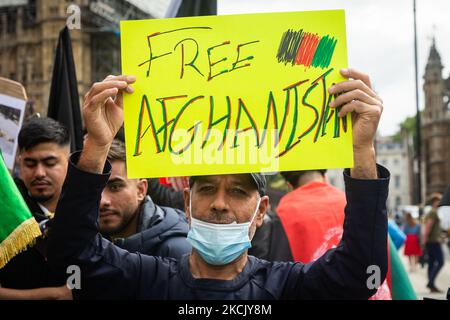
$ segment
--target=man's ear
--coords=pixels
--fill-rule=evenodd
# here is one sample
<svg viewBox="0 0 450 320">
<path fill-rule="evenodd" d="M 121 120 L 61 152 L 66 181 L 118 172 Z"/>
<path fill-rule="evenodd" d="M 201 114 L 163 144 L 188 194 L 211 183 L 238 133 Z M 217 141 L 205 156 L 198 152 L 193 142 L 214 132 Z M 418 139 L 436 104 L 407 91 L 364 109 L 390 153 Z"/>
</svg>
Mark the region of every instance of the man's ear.
<svg viewBox="0 0 450 320">
<path fill-rule="evenodd" d="M 262 196 L 261 199 L 257 213 L 255 218 L 256 222 L 256 227 L 259 228 L 263 223 L 265 214 L 266 214 L 269 209 L 270 206 L 269 201 L 269 197 L 267 196 Z"/>
<path fill-rule="evenodd" d="M 148 180 L 146 179 L 140 179 L 137 181 L 138 199 L 140 201 L 142 201 L 145 197 L 147 195 L 148 185 Z"/>
<path fill-rule="evenodd" d="M 184 207 L 185 214 L 189 224 L 190 224 L 190 215 L 191 215 L 189 206 L 190 198 L 190 190 L 189 188 L 185 188 L 184 190 L 183 188 Z"/>
</svg>

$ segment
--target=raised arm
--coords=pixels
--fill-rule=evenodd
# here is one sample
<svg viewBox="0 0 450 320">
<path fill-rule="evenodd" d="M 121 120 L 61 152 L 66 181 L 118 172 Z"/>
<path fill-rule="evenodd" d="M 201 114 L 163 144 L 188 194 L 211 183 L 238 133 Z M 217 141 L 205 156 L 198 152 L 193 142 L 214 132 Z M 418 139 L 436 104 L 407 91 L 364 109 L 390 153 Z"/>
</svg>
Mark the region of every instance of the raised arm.
<svg viewBox="0 0 450 320">
<path fill-rule="evenodd" d="M 141 262 L 141 256 L 137 254 L 132 254 L 115 246 L 110 242 L 102 238 L 98 230 L 98 214 L 101 195 L 109 177 L 111 166 L 106 160 L 108 151 L 114 137 L 123 122 L 122 91 L 132 92 L 130 85 L 135 79 L 124 76 L 110 76 L 102 82 L 94 84 L 91 89 L 86 95 L 83 110 L 83 117 L 88 132 L 83 151 L 72 154 L 70 158 L 67 175 L 57 207 L 53 224 L 49 234 L 48 259 L 50 265 L 56 269 L 65 269 L 70 265 L 78 267 L 81 283 L 76 283 L 77 270 L 70 274 L 75 276 L 69 284 L 81 286 L 80 290 L 73 290 L 74 297 L 91 298 L 135 298 L 139 285 Z"/>
<path fill-rule="evenodd" d="M 83 108 L 83 116 L 88 134 L 78 163 L 78 167 L 85 171 L 93 173 L 102 173 L 106 160 L 109 149 L 115 136 L 123 123 L 123 90 L 132 94 L 133 90 L 130 84 L 135 81 L 135 77 L 131 76 L 108 76 L 103 82 L 95 83 L 85 96 L 85 102 Z"/>
<path fill-rule="evenodd" d="M 340 71 L 343 76 L 349 78 L 349 80 L 336 84 L 329 89 L 330 94 L 338 94 L 336 99 L 330 103 L 330 107 L 337 108 L 336 111 L 340 117 L 345 117 L 350 111 L 352 114 L 353 147 L 354 153 L 354 166 L 351 170 L 351 177 L 358 179 L 377 179 L 377 174 L 375 157 L 374 140 L 383 109 L 383 103 L 381 99 L 371 88 L 371 82 L 369 76 L 353 69 L 345 69 Z"/>
<path fill-rule="evenodd" d="M 345 210 L 344 230 L 342 239 L 338 247 L 329 251 L 316 261 L 305 266 L 300 265 L 295 266 L 290 276 L 293 281 L 288 281 L 288 286 L 285 291 L 286 297 L 293 298 L 314 299 L 318 298 L 329 299 L 367 299 L 376 292 L 375 286 L 380 284 L 384 281 L 387 271 L 387 225 L 386 202 L 388 193 L 389 173 L 385 168 L 376 165 L 374 145 L 374 140 L 377 128 L 383 108 L 381 100 L 371 88 L 370 80 L 368 76 L 356 70 L 348 69 L 340 72 L 350 80 L 335 84 L 328 92 L 339 95 L 329 106 L 339 111 L 339 116 L 343 117 L 352 112 L 354 167 L 344 172 L 347 203 Z"/>
</svg>

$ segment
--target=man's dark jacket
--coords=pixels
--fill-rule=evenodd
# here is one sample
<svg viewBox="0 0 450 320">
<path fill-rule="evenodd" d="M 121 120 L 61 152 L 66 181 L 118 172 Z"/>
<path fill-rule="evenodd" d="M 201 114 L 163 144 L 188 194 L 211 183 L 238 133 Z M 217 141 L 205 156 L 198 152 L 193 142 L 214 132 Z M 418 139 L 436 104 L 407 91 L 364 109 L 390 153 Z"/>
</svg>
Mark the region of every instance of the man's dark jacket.
<svg viewBox="0 0 450 320">
<path fill-rule="evenodd" d="M 115 240 L 115 244 L 131 252 L 138 252 L 149 255 L 164 257 L 172 257 L 178 259 L 185 254 L 191 252 L 191 246 L 186 239 L 189 227 L 185 217 L 184 212 L 176 209 L 165 207 L 161 207 L 154 204 L 151 198 L 147 196 L 144 201 L 140 209 L 139 216 L 137 233 L 127 238 L 119 238 Z"/>
<path fill-rule="evenodd" d="M 58 273 L 51 269 L 47 261 L 46 253 L 47 247 L 47 239 L 44 237 L 38 237 L 34 246 L 28 248 L 11 259 L 7 265 L 0 269 L 0 283 L 2 287 L 13 289 L 32 289 L 44 287 L 59 286 L 65 284 L 65 272 Z M 36 221 L 41 225 L 45 224 L 49 225 L 47 218 L 35 200 L 31 198 L 25 185 L 22 180 L 16 178 L 15 182 L 22 196 Z"/>
<path fill-rule="evenodd" d="M 103 174 L 95 174 L 83 171 L 77 168 L 79 152 L 71 156 L 68 172 L 49 237 L 48 260 L 56 268 L 65 268 L 69 265 L 78 265 L 81 269 L 81 289 L 74 291 L 74 298 L 101 299 L 105 298 L 126 299 L 367 299 L 376 292 L 376 288 L 370 289 L 367 283 L 369 277 L 373 277 L 372 266 L 379 267 L 380 284 L 384 281 L 387 271 L 387 227 L 386 202 L 388 191 L 389 171 L 378 165 L 378 180 L 362 180 L 350 178 L 348 171 L 344 172 L 347 202 L 342 240 L 337 247 L 326 252 L 321 258 L 308 264 L 288 262 L 269 262 L 250 256 L 242 272 L 232 280 L 194 279 L 189 270 L 188 255 L 184 255 L 180 260 L 131 253 L 116 246 L 99 235 L 97 220 L 101 195 L 110 175 L 111 166 L 107 161 Z"/>
<path fill-rule="evenodd" d="M 252 247 L 248 251 L 249 254 L 268 261 L 283 261 L 287 262 L 294 261 L 288 239 L 281 221 L 277 213 L 270 210 L 265 214 L 262 226 L 257 229 L 251 243 L 252 243 Z"/>
</svg>

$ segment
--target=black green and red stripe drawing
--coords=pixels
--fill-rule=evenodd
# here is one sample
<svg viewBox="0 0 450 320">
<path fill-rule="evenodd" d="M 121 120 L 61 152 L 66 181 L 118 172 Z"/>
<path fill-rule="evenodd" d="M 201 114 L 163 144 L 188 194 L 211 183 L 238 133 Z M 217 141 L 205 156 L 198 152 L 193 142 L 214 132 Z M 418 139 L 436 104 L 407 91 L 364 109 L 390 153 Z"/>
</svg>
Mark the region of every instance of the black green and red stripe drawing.
<svg viewBox="0 0 450 320">
<path fill-rule="evenodd" d="M 306 32 L 302 29 L 298 31 L 290 29 L 283 33 L 278 49 L 277 56 L 278 62 L 283 63 L 286 65 L 290 63 L 292 65 L 302 65 L 306 67 L 325 68 L 329 67 L 338 40 L 329 35 L 321 36 L 317 34 Z"/>
</svg>

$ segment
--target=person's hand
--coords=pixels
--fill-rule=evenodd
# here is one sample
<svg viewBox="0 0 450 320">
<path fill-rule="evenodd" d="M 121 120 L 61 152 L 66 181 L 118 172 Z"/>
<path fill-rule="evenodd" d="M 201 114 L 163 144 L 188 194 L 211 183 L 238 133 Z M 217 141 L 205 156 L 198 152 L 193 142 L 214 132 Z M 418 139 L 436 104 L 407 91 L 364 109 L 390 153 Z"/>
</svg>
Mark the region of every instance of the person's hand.
<svg viewBox="0 0 450 320">
<path fill-rule="evenodd" d="M 85 96 L 85 102 L 83 108 L 83 116 L 86 128 L 88 133 L 77 165 L 80 169 L 93 173 L 102 173 L 107 155 L 112 142 L 123 122 L 123 91 L 130 93 L 134 91 L 130 85 L 135 81 L 135 76 L 109 76 L 101 82 L 94 84 Z"/>
<path fill-rule="evenodd" d="M 342 69 L 341 74 L 350 80 L 344 81 L 329 88 L 330 94 L 338 94 L 335 100 L 330 103 L 330 107 L 341 109 L 337 109 L 339 117 L 343 117 L 352 112 L 353 145 L 354 157 L 354 167 L 349 171 L 352 177 L 360 179 L 378 179 L 375 157 L 374 139 L 383 108 L 382 100 L 378 96 L 372 89 L 369 77 L 365 74 L 353 69 Z"/>
<path fill-rule="evenodd" d="M 114 76 L 110 75 L 101 82 L 94 83 L 85 96 L 85 100 L 82 112 L 85 124 L 88 134 L 87 138 L 90 142 L 100 147 L 107 146 L 112 143 L 115 136 L 123 122 L 123 90 L 132 94 L 133 88 L 129 85 L 135 82 L 135 77 L 122 75 L 118 76 Z"/>
<path fill-rule="evenodd" d="M 331 94 L 339 94 L 334 101 L 330 102 L 330 107 L 336 108 L 341 106 L 338 115 L 343 118 L 347 113 L 352 112 L 353 145 L 355 149 L 373 148 L 373 143 L 378 125 L 383 109 L 383 103 L 381 98 L 372 90 L 369 76 L 354 69 L 342 69 L 341 74 L 350 80 L 341 82 L 328 89 Z"/>
<path fill-rule="evenodd" d="M 60 287 L 53 288 L 54 292 L 54 299 L 57 300 L 73 300 L 72 290 L 71 290 L 66 286 L 68 285 L 64 285 Z"/>
</svg>

